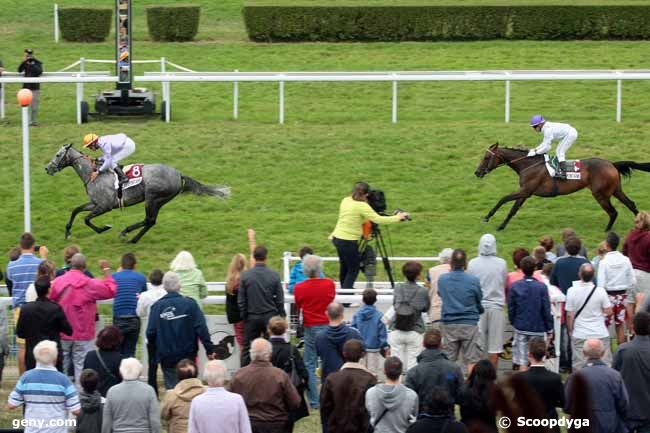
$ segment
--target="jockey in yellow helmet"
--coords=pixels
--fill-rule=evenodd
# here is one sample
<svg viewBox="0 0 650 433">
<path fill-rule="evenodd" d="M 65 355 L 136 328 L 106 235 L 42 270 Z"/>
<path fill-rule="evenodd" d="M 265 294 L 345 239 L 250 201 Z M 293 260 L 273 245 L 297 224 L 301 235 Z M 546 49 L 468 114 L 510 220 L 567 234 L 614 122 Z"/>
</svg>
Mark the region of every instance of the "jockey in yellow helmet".
<svg viewBox="0 0 650 433">
<path fill-rule="evenodd" d="M 103 163 L 96 171 L 91 174 L 91 183 L 101 173 L 111 169 L 118 175 L 120 185 L 128 184 L 128 178 L 124 173 L 118 162 L 132 154 L 135 150 L 135 142 L 123 133 L 113 135 L 99 136 L 93 133 L 84 136 L 83 143 L 83 147 L 93 150 L 97 150 L 101 149 L 103 153 Z"/>
</svg>

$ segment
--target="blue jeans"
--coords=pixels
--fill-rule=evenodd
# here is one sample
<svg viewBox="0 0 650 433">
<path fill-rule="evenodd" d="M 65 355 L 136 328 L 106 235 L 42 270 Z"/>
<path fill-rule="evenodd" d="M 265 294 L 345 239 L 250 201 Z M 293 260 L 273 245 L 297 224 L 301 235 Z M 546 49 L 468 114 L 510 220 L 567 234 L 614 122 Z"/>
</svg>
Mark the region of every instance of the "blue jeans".
<svg viewBox="0 0 650 433">
<path fill-rule="evenodd" d="M 165 367 L 161 366 L 161 371 L 162 369 L 163 374 L 164 384 L 167 391 L 174 388 L 178 382 L 177 372 L 176 371 L 176 367 Z"/>
<path fill-rule="evenodd" d="M 316 373 L 316 369 L 318 365 L 318 357 L 316 351 L 316 335 L 329 327 L 326 325 L 320 325 L 316 326 L 305 326 L 304 331 L 304 360 L 305 366 L 309 374 L 308 393 L 308 401 L 312 408 L 316 408 L 320 406 L 320 401 Z"/>
</svg>

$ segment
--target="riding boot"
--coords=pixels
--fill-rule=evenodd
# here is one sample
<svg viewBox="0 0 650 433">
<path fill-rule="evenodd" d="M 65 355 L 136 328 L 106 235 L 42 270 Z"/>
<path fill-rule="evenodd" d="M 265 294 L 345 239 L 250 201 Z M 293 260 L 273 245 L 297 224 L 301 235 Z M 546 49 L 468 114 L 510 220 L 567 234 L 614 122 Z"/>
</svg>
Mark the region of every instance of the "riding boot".
<svg viewBox="0 0 650 433">
<path fill-rule="evenodd" d="M 119 184 L 122 186 L 128 183 L 129 181 L 128 177 L 125 174 L 120 166 L 118 165 L 113 169 L 117 175 Z"/>
</svg>

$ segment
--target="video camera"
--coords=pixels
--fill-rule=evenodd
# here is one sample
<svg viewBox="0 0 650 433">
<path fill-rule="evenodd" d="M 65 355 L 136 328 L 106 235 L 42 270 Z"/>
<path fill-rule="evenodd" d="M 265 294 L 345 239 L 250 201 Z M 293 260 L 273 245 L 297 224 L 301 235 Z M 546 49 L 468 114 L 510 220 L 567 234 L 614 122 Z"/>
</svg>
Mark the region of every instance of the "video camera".
<svg viewBox="0 0 650 433">
<path fill-rule="evenodd" d="M 387 208 L 387 204 L 384 192 L 382 190 L 370 188 L 368 192 L 368 195 L 367 199 L 368 203 L 373 210 L 379 214 L 384 216 L 388 215 L 386 212 Z M 401 209 L 396 209 L 393 213 L 393 215 L 404 211 Z M 406 220 L 412 220 L 409 216 Z"/>
</svg>

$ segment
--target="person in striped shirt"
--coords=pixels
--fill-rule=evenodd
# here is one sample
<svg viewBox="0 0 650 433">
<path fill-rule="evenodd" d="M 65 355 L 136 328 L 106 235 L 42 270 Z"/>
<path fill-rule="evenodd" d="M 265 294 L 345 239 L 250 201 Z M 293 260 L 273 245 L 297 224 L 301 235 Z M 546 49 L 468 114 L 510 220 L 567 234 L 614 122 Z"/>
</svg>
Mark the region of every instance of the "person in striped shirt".
<svg viewBox="0 0 650 433">
<path fill-rule="evenodd" d="M 43 340 L 34 349 L 34 356 L 37 361 L 37 367 L 23 374 L 8 398 L 8 409 L 14 409 L 24 405 L 24 413 L 25 433 L 66 433 L 68 429 L 66 424 L 69 412 L 76 416 L 80 413 L 80 403 L 76 388 L 70 381 L 67 376 L 57 371 L 55 365 L 58 354 L 56 343 L 49 340 Z"/>
<path fill-rule="evenodd" d="M 26 302 L 25 295 L 28 287 L 35 281 L 38 267 L 43 260 L 47 259 L 48 255 L 48 249 L 44 246 L 40 246 L 38 252 L 40 259 L 34 255 L 36 242 L 34 237 L 30 232 L 26 232 L 21 235 L 20 242 L 21 255 L 18 259 L 9 263 L 7 267 L 6 279 L 11 282 L 12 290 L 12 304 L 14 319 L 14 324 L 16 324 L 20 313 L 20 307 Z M 23 339 L 15 338 L 19 347 L 18 356 L 18 361 L 19 373 L 22 374 L 25 370 L 25 342 Z"/>
</svg>

